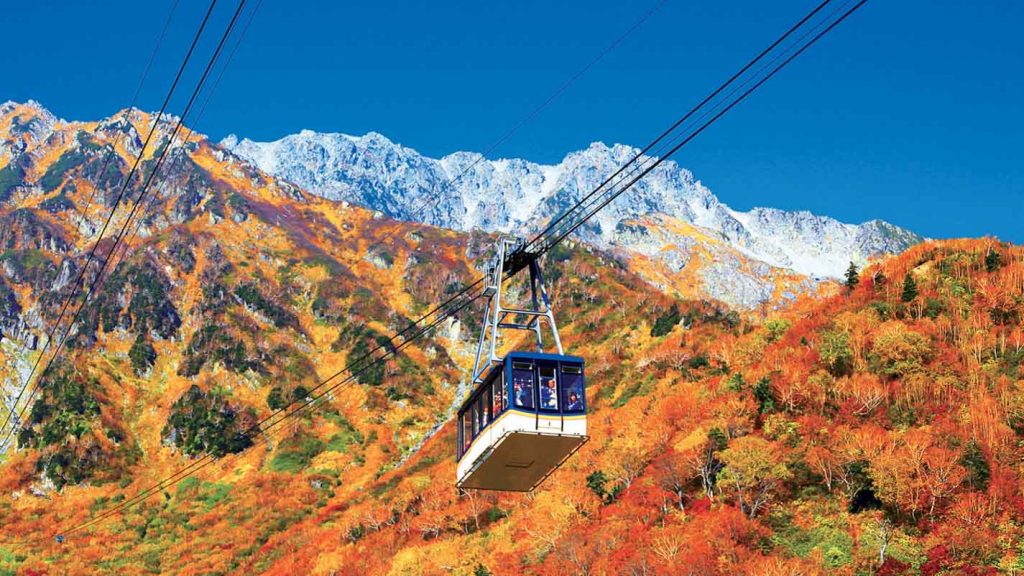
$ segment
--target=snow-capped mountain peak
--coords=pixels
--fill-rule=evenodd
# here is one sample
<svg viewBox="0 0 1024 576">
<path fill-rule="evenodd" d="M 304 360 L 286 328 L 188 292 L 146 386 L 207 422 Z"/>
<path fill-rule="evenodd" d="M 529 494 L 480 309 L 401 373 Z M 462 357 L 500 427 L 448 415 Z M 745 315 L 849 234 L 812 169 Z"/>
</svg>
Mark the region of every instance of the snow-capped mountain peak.
<svg viewBox="0 0 1024 576">
<path fill-rule="evenodd" d="M 545 165 L 521 159 L 486 159 L 473 152 L 456 152 L 435 160 L 372 131 L 362 137 L 305 130 L 269 143 L 228 136 L 220 144 L 265 171 L 327 198 L 347 201 L 376 209 L 390 216 L 460 230 L 480 229 L 525 234 L 578 201 L 641 151 L 628 145 L 594 142 L 585 149 L 569 153 L 559 164 Z M 862 265 L 870 257 L 899 252 L 922 239 L 919 235 L 878 220 L 856 225 L 802 211 L 791 212 L 770 208 L 756 208 L 746 212 L 735 211 L 722 202 L 688 170 L 667 160 L 595 216 L 593 220 L 577 232 L 581 239 L 606 248 L 635 250 L 636 234 L 620 234 L 622 224 L 660 214 L 702 229 L 751 259 L 814 278 L 839 278 L 851 260 Z"/>
</svg>

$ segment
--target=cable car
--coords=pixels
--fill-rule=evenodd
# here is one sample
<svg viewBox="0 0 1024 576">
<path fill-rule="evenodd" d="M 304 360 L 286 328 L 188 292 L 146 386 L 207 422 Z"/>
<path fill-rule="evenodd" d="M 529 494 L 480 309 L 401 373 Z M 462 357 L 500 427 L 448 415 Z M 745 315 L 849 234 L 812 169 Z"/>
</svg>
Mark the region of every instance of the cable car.
<svg viewBox="0 0 1024 576">
<path fill-rule="evenodd" d="M 546 479 L 588 440 L 586 425 L 585 363 L 583 358 L 564 354 L 540 268 L 535 257 L 517 262 L 505 257 L 522 258 L 520 244 L 510 239 L 501 239 L 495 262 L 490 268 L 484 296 L 488 298 L 473 371 L 473 390 L 458 410 L 457 451 L 457 484 L 458 488 L 509 491 L 531 491 Z M 501 302 L 502 286 L 507 269 L 513 275 L 519 266 L 529 268 L 532 307 L 528 309 L 505 308 Z M 536 337 L 536 351 L 513 351 L 502 357 L 497 356 L 497 343 L 502 329 L 533 331 Z M 553 335 L 556 353 L 546 353 L 543 348 L 541 321 L 546 321 Z"/>
</svg>

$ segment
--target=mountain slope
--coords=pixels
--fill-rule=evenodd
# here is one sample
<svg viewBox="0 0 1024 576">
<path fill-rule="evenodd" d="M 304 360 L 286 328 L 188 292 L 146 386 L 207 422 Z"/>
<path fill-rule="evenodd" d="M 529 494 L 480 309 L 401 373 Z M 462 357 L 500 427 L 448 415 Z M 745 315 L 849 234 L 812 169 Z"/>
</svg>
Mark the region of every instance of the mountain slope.
<svg viewBox="0 0 1024 576">
<path fill-rule="evenodd" d="M 131 235 L 123 263 L 111 272 L 77 323 L 62 359 L 40 382 L 40 394 L 20 424 L 14 446 L 0 458 L 0 508 L 4 517 L 0 569 L 81 573 L 99 571 L 251 571 L 272 561 L 257 549 L 284 528 L 324 508 L 363 498 L 380 477 L 409 458 L 432 430 L 445 423 L 458 395 L 481 311 L 478 306 L 331 396 L 331 405 L 267 435 L 269 446 L 249 447 L 264 438 L 239 438 L 238 431 L 275 409 L 302 401 L 317 382 L 342 368 L 479 273 L 472 267 L 492 238 L 385 220 L 366 210 L 320 199 L 243 164 L 198 136 L 183 148 L 173 147 L 138 236 Z M 116 188 L 153 117 L 133 110 L 127 121 L 51 122 L 29 146 L 21 147 L 0 170 L 12 167 L 9 192 L 0 203 L 0 299 L 4 330 L 0 338 L 0 397 L 8 410 L 39 351 L 37 343 L 55 323 L 70 281 L 83 267 Z M 218 459 L 200 478 L 167 488 L 171 504 L 159 497 L 98 528 L 97 539 L 50 552 L 52 533 L 108 508 L 207 453 Z M 633 294 L 648 291 L 645 281 L 612 265 L 612 273 L 600 269 L 611 261 L 580 247 L 561 255 L 588 261 L 570 271 L 552 270 L 556 288 L 570 277 L 600 275 Z M 29 124 L 47 114 L 40 106 L 26 105 L 13 110 L 6 121 Z M 179 531 L 202 530 L 201 542 L 233 540 L 239 526 L 246 530 L 246 544 L 202 546 Z M 124 555 L 114 541 L 143 539 L 149 543 Z M 99 259 L 121 260 L 106 241 L 99 243 Z M 118 133 L 125 135 L 106 171 L 101 170 Z M 170 122 L 163 121 L 153 147 L 165 146 Z M 87 286 L 99 272 L 94 264 L 84 271 Z M 138 196 L 138 181 L 130 182 L 126 198 Z M 125 207 L 114 217 L 115 228 L 125 219 Z M 662 308 L 672 299 L 653 296 Z M 142 165 L 151 169 L 152 150 Z M 580 329 L 568 325 L 566 338 Z"/>
<path fill-rule="evenodd" d="M 1024 249 L 990 239 L 928 242 L 868 267 L 852 292 L 795 296 L 791 306 L 760 321 L 711 301 L 678 295 L 714 273 L 715 261 L 742 257 L 738 249 L 685 220 L 657 213 L 625 220 L 617 230 L 644 251 L 628 255 L 575 241 L 560 247 L 544 261 L 566 349 L 587 358 L 589 443 L 532 495 L 455 491 L 451 405 L 460 400 L 481 311 L 471 310 L 333 395 L 326 406 L 267 435 L 269 446 L 235 433 L 280 406 L 305 402 L 310 388 L 475 277 L 492 236 L 391 220 L 368 210 L 317 197 L 260 171 L 197 135 L 185 148 L 174 148 L 143 229 L 78 324 L 60 368 L 47 376 L 14 449 L 0 459 L 0 574 L 675 574 L 682 567 L 694 574 L 980 574 L 1021 571 L 1024 514 L 1021 496 L 1024 420 Z M 132 111 L 128 123 L 54 121 L 0 166 L 12 183 L 0 203 L 0 327 L 0 380 L 0 397 L 7 403 L 37 352 L 29 342 L 53 324 L 71 275 L 80 270 L 114 186 L 152 117 Z M 192 478 L 162 489 L 144 503 L 55 544 L 54 532 L 90 520 L 207 453 L 214 462 Z M 129 137 L 105 173 L 104 152 L 118 131 Z M 46 111 L 21 104 L 13 115 L 22 126 Z M 1 144 L 15 151 L 19 136 L 0 121 Z M 98 205 L 78 217 L 94 191 Z"/>
<path fill-rule="evenodd" d="M 433 160 L 373 132 L 361 137 L 338 134 L 322 134 L 306 130 L 273 142 L 260 143 L 232 136 L 220 143 L 268 172 L 328 198 L 356 203 L 404 220 L 418 221 L 458 230 L 482 229 L 522 234 L 571 205 L 640 151 L 629 146 L 595 143 L 585 150 L 571 153 L 558 165 L 541 165 L 518 159 L 487 160 L 474 153 L 459 152 Z M 707 233 L 720 237 L 748 257 L 810 277 L 839 278 L 851 260 L 863 265 L 871 257 L 899 252 L 922 240 L 918 235 L 878 220 L 855 226 L 808 213 L 759 208 L 746 213 L 734 211 L 721 202 L 689 172 L 669 160 L 601 212 L 594 223 L 582 230 L 581 238 L 602 247 L 614 245 L 629 249 L 635 248 L 615 235 L 620 222 L 659 213 L 705 229 Z"/>
</svg>

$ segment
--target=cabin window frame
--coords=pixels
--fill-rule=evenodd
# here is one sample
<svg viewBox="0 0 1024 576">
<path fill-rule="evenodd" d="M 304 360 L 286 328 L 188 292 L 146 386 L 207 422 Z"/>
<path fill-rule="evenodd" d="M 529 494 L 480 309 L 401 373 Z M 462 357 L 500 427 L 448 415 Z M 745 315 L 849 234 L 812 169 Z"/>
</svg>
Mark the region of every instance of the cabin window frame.
<svg viewBox="0 0 1024 576">
<path fill-rule="evenodd" d="M 497 370 L 493 376 L 473 390 L 469 400 L 458 416 L 459 427 L 457 437 L 459 460 L 468 452 L 471 446 L 483 433 L 507 408 L 500 408 L 496 414 L 494 408 L 494 391 L 496 387 L 499 391 L 499 399 L 507 404 L 508 400 L 507 394 L 502 387 L 505 381 L 504 370 Z"/>
<path fill-rule="evenodd" d="M 512 360 L 510 369 L 511 375 L 510 381 L 511 391 L 514 400 L 512 403 L 514 408 L 519 410 L 534 413 L 537 409 L 537 364 L 533 362 L 520 361 Z M 520 403 L 520 396 L 515 394 L 516 375 L 516 371 L 529 372 L 530 376 L 530 389 L 526 395 L 521 398 L 530 400 L 531 405 L 528 406 Z"/>
<path fill-rule="evenodd" d="M 487 417 L 488 415 L 489 407 L 487 404 L 485 396 L 481 391 L 476 394 L 474 402 L 477 407 L 477 411 L 479 419 L 479 431 L 478 435 L 483 433 L 484 430 L 489 422 Z"/>
<path fill-rule="evenodd" d="M 462 455 L 464 450 L 463 446 L 462 433 L 462 429 L 463 415 L 460 411 L 459 416 L 459 421 L 455 431 L 455 452 L 457 458 L 462 459 Z"/>
<path fill-rule="evenodd" d="M 460 451 L 459 456 L 460 460 L 468 451 L 473 439 L 471 427 L 471 407 L 467 404 L 465 408 L 460 410 L 459 421 L 459 428 L 460 438 L 459 447 Z"/>
<path fill-rule="evenodd" d="M 559 383 L 559 392 L 561 400 L 560 408 L 562 413 L 574 415 L 579 414 L 585 414 L 587 406 L 586 397 L 585 374 L 582 366 L 577 363 L 568 363 L 562 362 L 559 368 L 559 372 L 561 376 Z M 582 408 L 569 410 L 569 394 L 576 391 Z M 578 377 L 577 390 L 571 390 L 567 383 L 567 381 L 574 377 Z"/>
<path fill-rule="evenodd" d="M 499 375 L 490 382 L 489 387 L 491 391 L 491 398 L 492 422 L 502 415 L 506 409 L 503 403 L 504 394 L 503 379 L 503 375 L 504 371 L 498 371 Z"/>
<path fill-rule="evenodd" d="M 559 376 L 560 371 L 558 363 L 546 364 L 537 363 L 535 368 L 536 374 L 536 404 L 538 412 L 549 414 L 560 414 L 561 404 L 559 398 L 561 384 Z M 548 407 L 543 404 L 543 392 L 546 388 L 546 378 L 554 379 L 554 407 Z M 543 375 L 545 370 L 550 370 L 550 375 Z"/>
<path fill-rule="evenodd" d="M 511 380 L 507 375 L 504 369 L 501 371 L 500 382 L 500 387 L 502 391 L 502 412 L 504 413 L 513 407 L 510 405 L 511 399 L 510 384 Z"/>
</svg>

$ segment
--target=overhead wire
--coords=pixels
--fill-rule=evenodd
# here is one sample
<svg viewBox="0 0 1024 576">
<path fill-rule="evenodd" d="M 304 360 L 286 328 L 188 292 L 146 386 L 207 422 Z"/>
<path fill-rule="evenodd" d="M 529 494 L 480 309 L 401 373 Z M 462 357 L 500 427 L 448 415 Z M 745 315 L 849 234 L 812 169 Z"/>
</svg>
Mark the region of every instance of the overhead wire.
<svg viewBox="0 0 1024 576">
<path fill-rule="evenodd" d="M 188 133 L 182 138 L 180 148 L 187 144 L 194 132 L 195 126 L 203 116 L 224 75 L 234 56 L 245 37 L 257 13 L 263 4 L 263 0 L 259 0 L 248 16 L 246 22 L 220 70 L 212 87 L 208 92 L 203 104 L 194 120 L 193 126 L 188 129 Z M 138 234 L 145 221 L 144 217 L 139 219 L 131 234 L 131 238 L 126 242 L 122 243 L 123 247 L 118 260 L 111 269 L 111 274 L 119 267 Z M 148 212 L 156 195 L 151 195 L 143 211 L 143 216 Z M 175 145 L 173 137 L 167 147 Z M 182 115 L 182 122 L 187 118 L 187 113 Z"/>
<path fill-rule="evenodd" d="M 442 308 L 482 283 L 482 278 L 469 285 L 464 287 L 448 299 L 419 317 L 393 336 L 389 343 L 401 336 Z M 262 4 L 263 0 L 260 0 L 246 24 L 238 41 L 229 55 L 227 62 L 222 69 L 197 118 L 196 123 L 201 118 L 223 76 L 223 72 L 229 64 L 249 27 L 255 14 Z M 140 219 L 132 234 L 132 238 L 127 244 L 121 254 L 122 259 L 142 227 L 144 220 Z M 194 128 L 189 128 L 189 133 L 182 141 L 181 147 L 185 145 L 191 137 Z M 367 354 L 373 354 L 389 344 L 378 344 L 378 346 L 370 350 Z"/>
<path fill-rule="evenodd" d="M 62 336 L 42 373 L 44 375 L 59 355 L 61 347 L 67 342 L 68 337 L 96 289 L 103 275 L 118 247 L 124 239 L 127 230 L 140 205 L 144 200 L 147 192 L 152 188 L 155 178 L 170 150 L 170 144 L 181 128 L 184 118 L 195 104 L 196 100 L 216 62 L 232 29 L 237 23 L 247 0 L 241 0 L 217 46 L 196 88 L 189 98 L 183 114 L 176 122 L 166 145 L 162 148 L 153 168 L 150 173 L 144 180 L 138 198 L 131 207 L 117 235 L 114 240 L 114 244 L 108 252 L 108 256 L 99 262 L 99 269 L 82 302 L 78 307 L 74 316 Z M 171 90 L 165 100 L 165 105 L 155 120 L 152 128 L 133 167 L 131 173 L 126 177 L 124 186 L 115 204 L 115 208 L 111 213 L 112 217 L 126 190 L 131 177 L 144 153 L 150 139 L 158 128 L 165 108 L 187 62 L 187 59 L 179 71 Z M 25 406 L 30 406 L 41 388 L 38 384 L 33 389 Z M 208 19 L 216 0 L 213 1 L 204 21 L 204 28 Z M 197 43 L 194 41 L 189 50 L 188 55 L 190 56 Z M 88 266 L 88 262 L 82 267 L 83 275 Z M 90 253 L 90 257 L 94 254 L 98 241 Z M 13 428 L 8 435 L 8 440 L 13 434 Z M 110 224 L 111 218 L 107 218 L 106 224 Z M 199 35 L 195 38 L 198 42 Z M 106 227 L 104 223 L 104 233 Z"/>
<path fill-rule="evenodd" d="M 123 113 L 118 125 L 123 126 L 129 119 L 131 110 L 135 107 L 138 97 L 148 77 L 150 70 L 162 44 L 177 7 L 179 0 L 174 0 L 171 6 L 133 94 L 130 103 Z M 94 201 L 97 192 L 100 187 L 98 183 L 91 187 L 90 193 L 82 207 L 75 206 L 78 216 L 78 222 L 76 226 L 80 240 L 85 240 L 85 222 Z M 108 150 L 98 174 L 101 181 L 106 174 L 110 161 L 117 154 L 116 149 L 124 134 L 124 130 L 118 130 L 113 141 Z M 17 408 L 25 389 L 31 380 L 27 377 L 19 390 L 7 416 L 0 426 L 0 431 L 4 430 L 17 413 L 19 419 L 24 412 L 17 412 Z M 56 268 L 58 275 L 65 267 L 72 254 L 70 250 L 62 257 L 61 264 Z M 51 340 L 59 325 L 59 319 L 54 324 L 46 339 Z M 7 438 L 0 446 L 0 454 L 7 448 Z M 16 420 L 11 426 L 16 429 L 19 424 Z M 24 354 L 26 342 L 23 342 L 21 350 Z"/>
<path fill-rule="evenodd" d="M 283 412 L 282 418 L 263 426 L 267 418 L 252 426 L 245 434 L 254 439 L 253 444 L 244 451 L 227 455 L 223 459 L 236 458 L 258 444 L 266 432 L 303 411 L 311 409 L 315 402 L 357 381 L 359 376 L 380 362 L 387 360 L 431 330 L 437 327 L 449 317 L 467 307 L 481 295 L 474 295 L 450 310 L 449 314 L 438 318 L 420 330 L 413 336 L 394 347 L 386 350 L 384 354 L 358 366 L 340 370 L 321 382 L 317 389 L 346 372 L 350 372 L 346 378 L 316 395 L 309 396 L 307 401 L 298 402 L 278 412 Z M 101 522 L 123 510 L 127 509 L 187 477 L 188 477 L 219 460 L 207 453 L 193 462 L 96 517 L 71 527 L 60 533 L 66 536 Z"/>
<path fill-rule="evenodd" d="M 476 294 L 445 311 L 443 307 L 456 301 L 482 282 L 481 278 L 433 309 L 427 315 L 437 313 L 437 318 L 424 328 L 405 339 L 397 346 L 388 346 L 394 343 L 394 337 L 321 382 L 310 392 L 312 400 L 298 405 L 277 411 L 254 425 L 247 434 L 261 434 L 285 421 L 311 406 L 318 400 L 346 385 L 358 380 L 360 374 L 379 363 L 385 361 L 432 329 L 465 308 L 483 294 Z M 589 209 L 584 217 L 571 223 L 568 229 L 558 232 L 531 255 L 538 258 L 559 243 L 609 203 L 627 190 L 732 109 L 867 2 L 860 0 L 818 33 L 808 42 L 797 49 L 763 77 L 752 84 L 737 98 L 713 115 L 693 132 L 671 147 L 667 152 L 626 182 L 622 188 L 610 194 L 599 203 L 596 208 Z M 100 515 L 66 530 L 65 534 L 89 527 L 144 500 L 154 493 L 188 477 L 217 460 L 207 453 L 195 462 Z M 350 371 L 348 377 L 317 395 L 311 393 L 327 385 L 346 371 Z M 664 139 L 669 133 L 663 133 L 654 144 Z M 374 352 L 385 349 L 381 356 L 374 356 Z M 355 369 L 354 365 L 363 360 L 364 364 Z M 811 13 L 816 12 L 829 2 L 825 2 Z M 404 333 L 417 324 L 412 324 L 400 333 Z M 534 239 L 543 239 L 547 235 L 539 235 Z M 581 200 L 571 211 L 583 204 Z M 783 39 L 792 33 L 791 29 Z"/>
<path fill-rule="evenodd" d="M 102 260 L 95 279 L 91 284 L 81 304 L 76 311 L 43 372 L 44 375 L 58 356 L 72 329 L 94 293 L 114 253 L 121 242 L 139 207 L 143 202 L 160 168 L 170 149 L 169 143 L 173 140 L 183 123 L 183 116 L 178 119 L 168 139 L 168 145 L 163 146 L 152 170 L 143 182 L 139 197 L 132 206 L 123 224 L 114 239 L 112 248 L 108 251 L 108 257 Z M 211 59 L 190 98 L 186 106 L 184 116 L 188 113 L 218 57 L 247 0 L 240 0 L 237 8 Z M 37 385 L 30 396 L 27 404 L 30 405 L 40 387 Z M 159 117 L 154 122 L 153 131 L 157 128 L 159 121 Z M 126 180 L 125 189 L 130 176 Z"/>
<path fill-rule="evenodd" d="M 598 212 L 655 168 L 673 155 L 680 149 L 695 138 L 707 128 L 741 102 L 754 91 L 762 85 L 803 52 L 840 23 L 851 14 L 865 4 L 868 0 L 859 0 L 855 6 L 849 10 L 838 20 L 814 37 L 812 41 L 787 58 L 767 76 L 757 82 L 743 93 L 740 97 L 713 116 L 703 124 L 693 133 L 674 146 L 663 156 L 629 181 L 622 189 L 609 196 L 579 220 L 546 244 L 542 253 L 547 251 L 581 226 Z"/>
<path fill-rule="evenodd" d="M 695 132 L 681 131 L 662 142 L 659 149 L 651 154 L 639 153 L 624 167 L 634 164 L 626 173 L 619 170 L 583 198 L 575 205 L 565 211 L 553 222 L 524 246 L 524 250 L 529 251 L 529 247 L 536 244 L 546 237 L 559 238 L 556 243 L 587 221 L 593 214 L 581 218 L 577 226 L 569 220 L 570 230 L 562 235 L 561 223 L 578 210 L 588 211 L 589 207 L 599 203 L 605 194 L 614 194 L 612 200 L 632 185 L 628 185 L 617 193 L 614 192 L 615 186 L 632 178 L 637 173 L 646 174 L 648 165 L 652 169 L 661 164 L 670 150 L 674 153 L 676 144 L 685 138 L 691 139 L 707 127 L 706 119 L 713 117 L 725 107 L 735 106 L 753 90 L 747 92 L 735 100 L 729 100 L 735 95 L 757 81 L 764 72 L 783 59 L 812 35 L 831 22 L 831 27 L 837 25 L 846 15 L 835 21 L 837 16 L 852 5 L 857 0 L 846 0 L 825 18 L 803 33 L 793 44 L 762 64 L 752 76 L 730 88 L 723 101 L 716 103 L 707 110 L 699 111 L 710 100 L 706 100 L 685 117 L 690 121 L 682 125 L 702 126 Z M 766 77 L 760 79 L 760 83 L 764 82 L 799 54 L 792 54 L 790 58 Z M 801 52 L 818 40 L 816 38 L 800 49 Z M 618 179 L 609 189 L 603 189 L 614 178 Z M 700 111 L 700 115 L 693 119 L 692 112 Z M 826 0 L 817 9 L 823 8 L 830 1 Z M 734 82 L 735 76 L 727 83 Z M 601 207 L 608 205 L 604 202 Z M 639 163 L 633 162 L 640 159 Z"/>
<path fill-rule="evenodd" d="M 551 104 L 561 96 L 595 66 L 603 60 L 634 33 L 668 2 L 665 0 L 659 0 L 656 4 L 643 14 L 594 57 L 561 84 L 502 135 L 492 143 L 467 166 L 462 169 L 452 178 L 441 183 L 441 188 L 451 188 L 478 165 L 485 160 L 498 148 L 539 115 Z M 423 216 L 422 211 L 438 202 L 441 198 L 437 194 L 437 187 L 435 183 L 431 194 L 424 198 L 420 205 L 409 212 L 409 217 L 415 219 L 417 214 Z"/>
<path fill-rule="evenodd" d="M 159 124 L 159 118 L 163 115 L 206 26 L 213 12 L 217 0 L 212 0 L 183 60 L 158 114 L 129 173 L 125 176 L 119 193 L 100 231 L 98 238 L 91 247 L 87 258 L 71 287 L 70 291 L 62 306 L 51 331 L 16 398 L 11 411 L 0 429 L 3 429 L 12 418 L 27 388 L 33 388 L 26 403 L 17 413 L 18 419 L 22 419 L 38 388 L 38 380 L 33 384 L 32 378 L 38 370 L 41 360 L 45 356 L 53 341 L 53 336 L 56 332 L 71 303 L 75 298 L 91 263 L 95 260 L 97 251 L 135 173 Z M 73 320 L 66 329 L 55 353 L 47 363 L 40 377 L 45 375 L 74 324 Z M 15 432 L 15 427 L 11 427 L 0 446 L 6 446 Z"/>
<path fill-rule="evenodd" d="M 203 117 L 224 76 L 226 71 L 243 41 L 256 15 L 263 4 L 263 0 L 259 0 L 251 11 L 237 39 L 220 69 L 211 89 L 207 93 L 202 105 L 194 119 L 190 119 L 191 125 L 178 146 L 177 150 L 183 150 L 188 144 L 194 133 L 196 127 Z M 127 241 L 121 243 L 122 247 L 116 261 L 107 277 L 108 278 L 118 269 L 129 251 L 134 245 L 139 233 L 146 223 L 147 215 L 150 214 L 158 195 L 154 194 L 148 198 Z M 167 146 L 174 146 L 174 139 Z"/>
<path fill-rule="evenodd" d="M 117 155 L 116 149 L 125 133 L 123 129 L 129 120 L 154 61 L 178 6 L 180 0 L 174 0 L 169 11 L 155 45 L 146 64 L 142 75 L 129 104 L 124 110 L 118 124 L 122 129 L 117 132 L 98 174 L 101 180 L 106 173 L 110 160 Z M 100 186 L 91 186 L 90 194 L 87 199 L 84 208 L 80 211 L 78 229 L 83 239 L 82 227 Z"/>
<path fill-rule="evenodd" d="M 170 148 L 170 144 L 182 126 L 183 116 L 179 118 L 166 144 L 160 151 L 152 171 L 143 183 L 139 197 L 132 206 L 107 255 L 100 263 L 100 268 L 74 315 L 70 321 L 40 377 L 43 377 L 58 357 L 71 331 L 96 289 L 112 256 L 123 239 L 125 232 L 151 185 Z M 133 175 L 137 169 L 151 138 L 158 128 L 163 114 L 177 84 L 188 62 L 187 57 L 181 67 L 159 113 L 156 118 L 131 171 L 127 177 L 100 235 L 101 239 L 125 193 Z M 186 115 L 193 104 L 218 57 L 247 0 L 241 0 L 230 22 L 188 103 L 185 110 Z M 193 41 L 187 56 L 191 57 L 202 31 L 208 21 L 217 0 L 213 0 L 200 29 Z M 100 243 L 97 240 L 79 276 L 79 281 L 84 274 Z M 25 406 L 31 405 L 40 388 L 38 381 L 30 394 Z M 15 432 L 13 427 L 4 442 L 8 442 Z M 72 298 L 70 296 L 62 309 L 61 316 Z M 35 372 L 40 355 L 28 378 Z"/>
<path fill-rule="evenodd" d="M 635 169 L 637 163 L 645 159 L 652 160 L 662 155 L 649 152 L 682 127 L 717 97 L 726 91 L 745 74 L 756 66 L 795 33 L 822 11 L 833 0 L 823 0 L 795 24 L 703 99 L 630 159 L 607 177 L 574 205 L 564 211 L 557 217 L 549 222 L 545 228 L 538 232 L 513 255 L 532 252 L 531 248 L 554 230 L 590 199 L 604 190 L 617 179 L 622 182 L 629 177 L 631 168 Z"/>
</svg>

